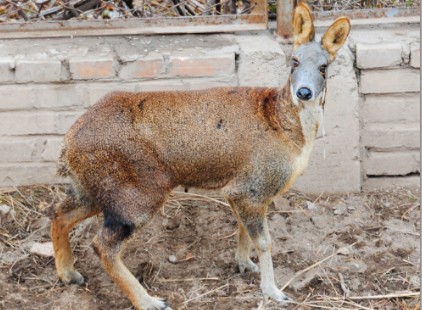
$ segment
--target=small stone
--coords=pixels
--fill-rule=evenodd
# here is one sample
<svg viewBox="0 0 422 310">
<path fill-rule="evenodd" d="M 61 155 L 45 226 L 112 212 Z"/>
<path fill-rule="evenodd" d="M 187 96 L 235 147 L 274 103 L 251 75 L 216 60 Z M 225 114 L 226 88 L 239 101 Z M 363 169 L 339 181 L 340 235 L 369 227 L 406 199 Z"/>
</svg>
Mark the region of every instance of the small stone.
<svg viewBox="0 0 422 310">
<path fill-rule="evenodd" d="M 386 246 L 390 246 L 392 244 L 393 240 L 391 236 L 387 235 L 383 235 L 380 239 L 381 242 Z"/>
<path fill-rule="evenodd" d="M 177 229 L 180 225 L 181 224 L 173 219 L 169 218 L 170 219 L 165 218 L 163 221 L 163 226 L 168 230 L 173 230 Z"/>
<path fill-rule="evenodd" d="M 348 264 L 348 269 L 351 271 L 349 272 L 364 273 L 367 269 L 367 265 L 362 261 L 354 261 Z"/>
<path fill-rule="evenodd" d="M 4 205 L 0 205 L 0 215 L 2 216 L 6 216 L 10 211 L 11 209 L 12 208 L 7 205 L 3 204 Z"/>
<path fill-rule="evenodd" d="M 308 201 L 306 201 L 306 204 L 309 210 L 315 210 L 316 208 L 316 204 L 312 202 Z"/>
<path fill-rule="evenodd" d="M 49 257 L 54 257 L 54 251 L 53 244 L 52 242 L 48 242 L 42 243 L 36 242 L 31 246 L 30 253 L 35 254 L 40 256 Z"/>
<path fill-rule="evenodd" d="M 334 206 L 334 214 L 337 215 L 341 215 L 346 213 L 347 211 L 347 207 L 345 205 L 341 204 L 340 205 Z"/>
<path fill-rule="evenodd" d="M 390 203 L 389 202 L 385 202 L 383 205 L 383 207 L 388 208 L 390 207 Z"/>
<path fill-rule="evenodd" d="M 334 210 L 334 214 L 339 215 L 343 214 L 343 210 L 339 209 L 335 209 L 337 210 Z"/>
<path fill-rule="evenodd" d="M 338 254 L 340 255 L 344 255 L 346 256 L 350 254 L 350 250 L 349 249 L 345 247 L 346 248 L 343 248 L 339 249 Z"/>
<path fill-rule="evenodd" d="M 177 263 L 177 259 L 175 255 L 170 255 L 168 259 L 170 263 L 174 263 L 173 264 Z"/>
</svg>

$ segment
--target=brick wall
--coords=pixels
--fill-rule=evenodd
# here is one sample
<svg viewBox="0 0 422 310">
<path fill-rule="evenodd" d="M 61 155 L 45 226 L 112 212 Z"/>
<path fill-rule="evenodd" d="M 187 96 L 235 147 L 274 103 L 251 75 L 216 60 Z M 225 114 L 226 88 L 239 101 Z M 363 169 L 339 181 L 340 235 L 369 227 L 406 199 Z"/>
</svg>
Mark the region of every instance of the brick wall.
<svg viewBox="0 0 422 310">
<path fill-rule="evenodd" d="M 210 87 L 217 85 L 236 85 L 235 58 L 238 48 L 229 40 L 217 40 L 216 47 L 202 50 L 187 48 L 179 55 L 172 48 L 160 49 L 156 45 L 153 52 L 146 51 L 152 47 L 150 42 L 143 39 L 121 39 L 115 40 L 88 38 L 90 39 L 26 40 L 2 41 L 4 48 L 0 53 L 0 151 L 0 186 L 4 187 L 40 183 L 49 183 L 61 180 L 55 178 L 55 161 L 57 157 L 57 150 L 64 134 L 75 120 L 85 111 L 87 107 L 112 90 L 142 90 Z M 183 42 L 178 47 L 183 47 Z"/>
<path fill-rule="evenodd" d="M 369 189 L 394 185 L 419 184 L 420 163 L 420 44 L 396 41 L 373 44 L 361 43 L 356 45 L 356 64 L 360 72 L 360 92 L 362 97 L 361 108 L 361 137 L 362 159 L 363 187 Z"/>
</svg>

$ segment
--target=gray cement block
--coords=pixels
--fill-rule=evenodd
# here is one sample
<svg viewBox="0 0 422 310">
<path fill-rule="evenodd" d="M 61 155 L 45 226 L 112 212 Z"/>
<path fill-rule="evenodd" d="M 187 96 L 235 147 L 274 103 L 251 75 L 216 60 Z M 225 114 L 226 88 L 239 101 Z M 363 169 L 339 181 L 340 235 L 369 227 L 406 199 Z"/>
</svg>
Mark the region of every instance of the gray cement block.
<svg viewBox="0 0 422 310">
<path fill-rule="evenodd" d="M 409 92 L 420 92 L 420 71 L 415 69 L 392 69 L 388 70 L 366 70 L 362 71 L 360 85 L 360 89 L 361 93 L 366 94 L 396 93 Z"/>
<path fill-rule="evenodd" d="M 63 80 L 62 73 L 62 65 L 60 60 L 54 59 L 17 59 L 15 68 L 16 72 L 15 77 L 17 83 L 26 83 L 33 82 L 37 83 L 46 82 L 55 82 Z"/>
<path fill-rule="evenodd" d="M 368 151 L 365 158 L 363 162 L 363 168 L 364 174 L 372 176 L 402 176 L 414 173 L 420 173 L 420 151 L 412 151 L 383 152 Z"/>
<path fill-rule="evenodd" d="M 42 139 L 42 147 L 40 151 L 39 158 L 40 156 L 40 161 L 47 162 L 56 162 L 59 154 L 59 149 L 63 142 L 63 138 L 61 137 L 47 137 L 49 138 Z"/>
<path fill-rule="evenodd" d="M 373 44 L 357 43 L 356 46 L 356 59 L 357 67 L 361 69 L 381 68 L 386 67 L 392 67 L 400 65 L 402 62 L 402 45 L 399 43 L 389 43 Z"/>
<path fill-rule="evenodd" d="M 56 163 L 26 163 L 8 164 L 0 163 L 0 183 L 2 187 L 11 187 L 28 185 L 39 184 L 44 184 L 63 183 L 64 179 L 56 176 Z"/>
<path fill-rule="evenodd" d="M 0 149 L 2 150 L 0 153 L 0 163 L 4 163 L 41 162 L 56 162 L 58 154 L 58 149 L 64 139 L 61 137 L 53 137 L 49 136 L 45 137 L 38 137 L 6 137 L 0 138 Z"/>
<path fill-rule="evenodd" d="M 369 124 L 364 127 L 362 134 L 362 146 L 367 148 L 388 149 L 416 149 L 420 148 L 420 123 L 411 123 L 409 124 Z"/>
<path fill-rule="evenodd" d="M 0 97 L 3 98 L 0 102 L 0 111 L 28 110 L 35 109 L 69 109 L 82 108 L 84 103 L 89 99 L 88 88 L 83 84 L 56 84 L 38 85 L 35 87 L 32 85 L 21 85 L 13 84 L 11 85 L 0 85 Z"/>
<path fill-rule="evenodd" d="M 39 139 L 31 137 L 8 138 L 0 138 L 0 150 L 1 148 L 0 157 L 0 163 L 11 163 L 26 162 L 30 162 L 34 160 L 34 155 L 38 149 Z"/>
<path fill-rule="evenodd" d="M 126 82 L 122 84 L 121 82 L 98 82 L 96 83 L 92 82 L 86 84 L 89 94 L 88 99 L 84 103 L 84 107 L 88 107 L 93 104 L 94 104 L 103 97 L 107 94 L 114 91 L 136 91 L 136 83 L 132 83 Z"/>
<path fill-rule="evenodd" d="M 65 134 L 70 127 L 83 112 L 81 111 L 62 112 L 45 111 L 36 113 L 30 112 L 6 112 L 0 113 L 0 136 L 32 135 L 35 134 L 39 135 L 58 134 Z"/>
<path fill-rule="evenodd" d="M 10 58 L 1 58 L 0 61 L 0 82 L 3 83 L 13 82 L 15 78 L 15 73 L 14 69 L 15 67 L 15 63 L 14 59 Z"/>
<path fill-rule="evenodd" d="M 406 94 L 369 95 L 366 95 L 362 107 L 362 120 L 364 124 L 371 123 L 420 123 L 420 93 L 408 93 Z"/>
<path fill-rule="evenodd" d="M 420 43 L 412 43 L 410 47 L 410 65 L 415 68 L 420 68 L 420 56 L 421 58 L 420 51 Z"/>
<path fill-rule="evenodd" d="M 285 84 L 289 74 L 289 70 L 286 65 L 286 57 L 282 49 L 272 36 L 243 35 L 236 36 L 236 42 L 239 44 L 240 50 L 238 65 L 239 86 L 258 86 L 277 87 Z"/>
</svg>

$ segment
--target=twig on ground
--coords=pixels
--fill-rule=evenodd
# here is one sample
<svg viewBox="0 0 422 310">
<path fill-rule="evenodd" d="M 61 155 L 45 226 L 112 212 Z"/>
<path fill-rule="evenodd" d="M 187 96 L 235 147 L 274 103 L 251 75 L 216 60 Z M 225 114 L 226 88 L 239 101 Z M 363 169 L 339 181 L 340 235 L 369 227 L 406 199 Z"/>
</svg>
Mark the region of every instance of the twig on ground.
<svg viewBox="0 0 422 310">
<path fill-rule="evenodd" d="M 168 279 L 160 278 L 159 277 L 158 282 L 166 283 L 171 282 L 185 282 L 198 281 L 196 280 L 203 281 L 218 281 L 221 279 L 216 277 L 211 277 L 207 278 L 205 277 L 203 278 L 190 278 L 172 279 Z"/>
<path fill-rule="evenodd" d="M 189 196 L 201 198 L 204 200 L 209 200 L 217 203 L 224 206 L 230 207 L 230 205 L 229 204 L 222 201 L 208 196 L 197 194 L 191 193 L 187 193 L 175 191 L 174 193 L 182 196 L 184 195 Z"/>
<path fill-rule="evenodd" d="M 405 231 L 397 229 L 391 227 L 385 226 L 385 228 L 389 229 L 389 230 L 401 233 L 406 234 L 412 235 L 420 237 L 420 233 L 413 232 L 407 231 Z"/>
<path fill-rule="evenodd" d="M 227 283 L 223 285 L 212 290 L 206 292 L 202 294 L 195 297 L 189 299 L 183 302 L 184 306 L 185 305 L 190 302 L 194 300 L 198 299 L 215 292 L 228 286 L 229 286 L 229 283 Z"/>
<path fill-rule="evenodd" d="M 342 252 L 346 248 L 352 247 L 352 246 L 356 244 L 357 242 L 354 243 L 346 247 L 341 248 L 332 254 L 325 258 L 302 270 L 298 272 L 288 281 L 286 283 L 281 289 L 281 291 L 282 291 L 293 282 L 294 279 L 303 274 L 309 270 L 312 269 L 326 261 L 332 258 Z"/>
<path fill-rule="evenodd" d="M 353 300 L 361 300 L 380 299 L 387 299 L 398 298 L 413 297 L 420 296 L 420 292 L 396 292 L 398 293 L 394 293 L 382 295 L 362 296 L 354 296 L 348 297 L 348 299 Z"/>
<path fill-rule="evenodd" d="M 401 218 L 403 221 L 406 217 L 406 214 L 410 213 L 413 209 L 420 207 L 420 202 L 416 203 L 405 211 L 402 215 Z"/>
<path fill-rule="evenodd" d="M 347 287 L 345 283 L 343 275 L 340 273 L 338 273 L 340 281 L 340 285 L 343 291 L 345 296 L 348 297 L 350 296 L 350 291 Z"/>
</svg>

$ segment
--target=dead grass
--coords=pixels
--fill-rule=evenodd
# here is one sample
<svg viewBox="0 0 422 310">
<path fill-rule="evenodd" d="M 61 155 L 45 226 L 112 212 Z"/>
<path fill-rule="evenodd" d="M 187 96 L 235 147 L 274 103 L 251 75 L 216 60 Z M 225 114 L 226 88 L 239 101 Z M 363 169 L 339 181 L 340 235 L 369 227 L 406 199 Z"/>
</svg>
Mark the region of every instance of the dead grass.
<svg viewBox="0 0 422 310">
<path fill-rule="evenodd" d="M 225 9 L 229 7 L 229 0 L 223 0 L 219 1 L 211 0 L 117 0 L 110 1 L 90 0 L 80 0 L 64 1 L 54 0 L 36 1 L 30 0 L 18 1 L 0 0 L 0 22 L 50 21 L 57 20 L 77 19 L 81 20 L 92 19 L 104 19 L 127 18 L 197 16 L 206 15 L 206 11 L 213 15 L 228 14 Z M 366 9 L 387 8 L 397 8 L 420 7 L 420 0 L 311 0 L 306 2 L 311 6 L 313 11 L 333 11 Z M 237 14 L 248 14 L 255 4 L 249 1 L 236 1 Z M 276 7 L 276 0 L 270 0 L 268 9 L 270 13 L 275 13 Z M 215 9 L 221 6 L 221 10 Z"/>
</svg>

